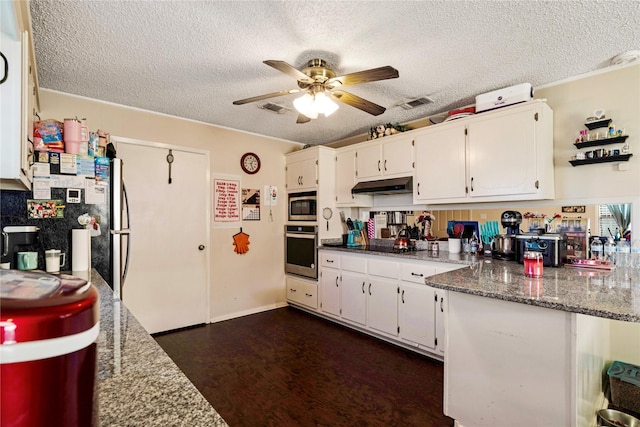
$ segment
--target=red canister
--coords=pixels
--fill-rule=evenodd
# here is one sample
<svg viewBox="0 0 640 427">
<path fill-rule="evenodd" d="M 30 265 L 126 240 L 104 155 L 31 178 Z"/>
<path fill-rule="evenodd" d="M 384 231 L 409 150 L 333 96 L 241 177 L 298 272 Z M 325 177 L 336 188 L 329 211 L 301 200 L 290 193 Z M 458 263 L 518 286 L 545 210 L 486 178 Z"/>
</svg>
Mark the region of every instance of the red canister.
<svg viewBox="0 0 640 427">
<path fill-rule="evenodd" d="M 43 273 L 12 270 L 0 270 L 0 408 L 0 424 L 4 427 L 69 426 L 92 426 L 97 424 L 97 396 L 95 392 L 97 357 L 96 341 L 99 331 L 98 293 L 94 286 L 80 278 L 64 275 L 56 276 Z"/>
<path fill-rule="evenodd" d="M 542 253 L 533 251 L 526 251 L 523 256 L 524 264 L 524 272 L 525 276 L 532 277 L 542 277 L 543 273 L 543 258 Z"/>
</svg>

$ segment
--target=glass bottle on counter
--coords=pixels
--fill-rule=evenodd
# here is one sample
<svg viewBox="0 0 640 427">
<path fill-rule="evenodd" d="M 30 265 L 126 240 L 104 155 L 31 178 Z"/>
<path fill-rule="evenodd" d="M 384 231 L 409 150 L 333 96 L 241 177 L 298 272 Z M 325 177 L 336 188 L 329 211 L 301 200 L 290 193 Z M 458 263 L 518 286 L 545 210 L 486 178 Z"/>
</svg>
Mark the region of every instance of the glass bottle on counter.
<svg viewBox="0 0 640 427">
<path fill-rule="evenodd" d="M 610 237 L 607 241 L 604 246 L 604 260 L 613 263 L 615 262 L 616 244 L 614 240 Z"/>
<path fill-rule="evenodd" d="M 591 252 L 591 259 L 598 260 L 602 260 L 603 258 L 603 246 L 602 242 L 599 237 L 595 237 L 592 241 L 590 246 Z"/>
<path fill-rule="evenodd" d="M 630 251 L 631 247 L 628 241 L 624 239 L 621 240 L 616 243 L 616 266 L 624 268 L 630 266 L 630 256 L 631 258 Z"/>
<path fill-rule="evenodd" d="M 477 254 L 479 246 L 479 241 L 476 232 L 474 232 L 472 237 L 470 241 L 470 253 L 473 254 Z"/>
</svg>

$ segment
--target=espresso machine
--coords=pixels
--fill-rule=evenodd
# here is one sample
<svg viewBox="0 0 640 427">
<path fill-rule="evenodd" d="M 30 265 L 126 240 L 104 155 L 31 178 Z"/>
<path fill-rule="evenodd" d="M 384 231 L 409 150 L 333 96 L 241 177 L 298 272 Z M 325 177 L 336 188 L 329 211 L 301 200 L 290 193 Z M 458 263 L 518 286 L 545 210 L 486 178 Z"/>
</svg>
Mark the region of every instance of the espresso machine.
<svg viewBox="0 0 640 427">
<path fill-rule="evenodd" d="M 39 227 L 34 226 L 5 226 L 2 230 L 2 251 L 0 259 L 0 263 L 10 263 L 10 268 L 17 269 L 17 261 L 16 254 L 21 251 L 38 250 L 37 244 Z"/>
<path fill-rule="evenodd" d="M 492 257 L 494 258 L 508 260 L 516 260 L 517 241 L 516 236 L 520 234 L 520 225 L 522 222 L 522 216 L 520 212 L 516 211 L 506 211 L 501 214 L 501 224 L 505 230 L 504 234 L 494 236 L 491 246 L 492 248 Z"/>
</svg>

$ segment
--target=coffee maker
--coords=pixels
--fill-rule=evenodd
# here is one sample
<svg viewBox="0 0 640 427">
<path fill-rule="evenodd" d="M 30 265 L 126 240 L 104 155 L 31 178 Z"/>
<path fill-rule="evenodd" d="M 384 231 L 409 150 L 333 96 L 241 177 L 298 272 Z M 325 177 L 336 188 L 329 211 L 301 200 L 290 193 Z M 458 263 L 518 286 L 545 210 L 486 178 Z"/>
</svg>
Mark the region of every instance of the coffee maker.
<svg viewBox="0 0 640 427">
<path fill-rule="evenodd" d="M 5 226 L 2 230 L 2 251 L 0 259 L 0 263 L 10 263 L 10 268 L 17 269 L 17 253 L 21 251 L 37 250 L 37 245 L 39 227 L 33 226 Z"/>
<path fill-rule="evenodd" d="M 501 214 L 501 224 L 505 230 L 505 234 L 494 236 L 491 246 L 493 258 L 508 260 L 516 260 L 516 255 L 517 245 L 516 236 L 520 234 L 520 225 L 522 222 L 522 216 L 520 212 L 516 211 L 506 211 Z"/>
</svg>

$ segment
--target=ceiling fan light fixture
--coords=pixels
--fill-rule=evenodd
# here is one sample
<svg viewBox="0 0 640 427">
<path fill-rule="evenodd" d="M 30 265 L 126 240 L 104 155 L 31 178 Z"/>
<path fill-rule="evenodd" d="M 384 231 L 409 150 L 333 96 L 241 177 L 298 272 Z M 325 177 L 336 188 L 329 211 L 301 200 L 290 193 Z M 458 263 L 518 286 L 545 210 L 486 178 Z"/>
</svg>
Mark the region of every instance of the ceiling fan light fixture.
<svg viewBox="0 0 640 427">
<path fill-rule="evenodd" d="M 330 99 L 324 92 L 318 92 L 314 94 L 307 93 L 293 101 L 294 106 L 298 112 L 312 119 L 316 119 L 319 113 L 327 117 L 334 113 L 339 108 L 337 104 Z"/>
</svg>

